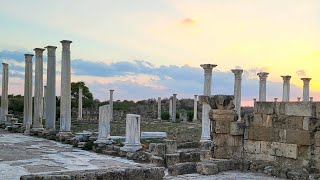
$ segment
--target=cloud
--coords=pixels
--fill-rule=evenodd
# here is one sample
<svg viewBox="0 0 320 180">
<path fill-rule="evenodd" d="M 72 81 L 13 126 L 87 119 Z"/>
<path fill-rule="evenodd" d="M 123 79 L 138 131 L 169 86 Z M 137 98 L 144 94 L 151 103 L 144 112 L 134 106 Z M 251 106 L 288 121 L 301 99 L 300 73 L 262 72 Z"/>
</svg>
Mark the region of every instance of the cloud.
<svg viewBox="0 0 320 180">
<path fill-rule="evenodd" d="M 296 75 L 299 76 L 305 76 L 306 75 L 306 71 L 304 70 L 298 70 L 297 72 L 296 70 Z"/>
<path fill-rule="evenodd" d="M 196 21 L 194 19 L 190 18 L 186 18 L 182 20 L 181 23 L 187 25 L 192 25 L 196 23 Z"/>
</svg>

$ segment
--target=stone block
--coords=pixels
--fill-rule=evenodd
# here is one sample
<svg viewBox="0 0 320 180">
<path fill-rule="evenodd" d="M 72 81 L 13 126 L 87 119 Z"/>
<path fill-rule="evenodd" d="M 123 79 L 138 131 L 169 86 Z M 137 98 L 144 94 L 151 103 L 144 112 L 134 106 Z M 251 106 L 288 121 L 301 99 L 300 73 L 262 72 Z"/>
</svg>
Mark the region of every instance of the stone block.
<svg viewBox="0 0 320 180">
<path fill-rule="evenodd" d="M 167 167 L 171 166 L 175 164 L 180 163 L 180 158 L 179 160 L 180 154 L 176 153 L 177 154 L 166 154 L 165 157 L 166 162 L 165 160 L 165 162 Z"/>
<path fill-rule="evenodd" d="M 314 108 L 313 115 L 313 117 L 315 117 L 319 119 L 320 117 L 320 102 L 313 102 L 312 104 Z"/>
<path fill-rule="evenodd" d="M 177 152 L 177 146 L 176 141 L 172 140 L 165 140 L 166 150 L 166 154 L 173 154 Z"/>
<path fill-rule="evenodd" d="M 197 172 L 200 174 L 205 175 L 213 175 L 219 173 L 218 166 L 217 164 L 208 162 L 198 162 L 196 165 Z"/>
<path fill-rule="evenodd" d="M 219 133 L 217 134 L 221 133 L 228 134 L 230 133 L 230 123 L 231 122 L 227 121 L 216 120 L 215 123 L 215 133 Z"/>
<path fill-rule="evenodd" d="M 171 176 L 174 176 L 186 174 L 190 174 L 197 173 L 197 166 L 195 162 L 188 162 L 184 163 L 179 163 L 172 166 L 168 167 L 168 171 Z"/>
<path fill-rule="evenodd" d="M 308 102 L 289 102 L 285 104 L 285 115 L 294 116 L 300 116 L 311 117 L 312 115 L 312 103 Z"/>
<path fill-rule="evenodd" d="M 315 165 L 317 169 L 320 169 L 320 147 L 315 147 L 314 153 L 315 159 L 314 157 L 315 161 Z"/>
<path fill-rule="evenodd" d="M 263 114 L 263 119 L 262 126 L 265 127 L 270 127 L 268 128 L 272 127 L 273 115 L 271 115 L 267 114 L 269 115 Z"/>
<path fill-rule="evenodd" d="M 212 142 L 210 141 L 206 141 L 204 142 L 200 142 L 200 146 L 201 150 L 211 150 L 212 146 Z"/>
<path fill-rule="evenodd" d="M 273 103 L 275 104 L 274 108 L 276 116 L 277 115 L 284 115 L 285 113 L 285 106 L 286 102 L 276 102 L 278 103 Z"/>
<path fill-rule="evenodd" d="M 297 159 L 298 155 L 298 145 L 296 144 L 291 144 L 275 142 L 272 142 L 271 145 L 271 150 L 270 154 L 274 156 L 283 157 L 294 159 Z"/>
<path fill-rule="evenodd" d="M 212 153 L 211 150 L 201 150 L 200 153 L 200 160 L 207 160 L 211 158 L 212 157 Z"/>
<path fill-rule="evenodd" d="M 311 131 L 297 130 L 287 130 L 286 133 L 286 138 L 285 142 L 291 144 L 306 145 L 310 145 L 312 144 L 311 137 Z"/>
<path fill-rule="evenodd" d="M 310 117 L 304 117 L 303 119 L 303 123 L 302 128 L 303 130 L 307 130 L 307 131 L 311 130 L 311 126 Z"/>
<path fill-rule="evenodd" d="M 266 114 L 273 114 L 274 112 L 274 102 L 256 102 L 255 104 L 254 111 L 255 113 Z"/>
<path fill-rule="evenodd" d="M 200 160 L 200 152 L 191 152 L 190 155 L 190 161 L 193 162 L 199 162 Z"/>
<path fill-rule="evenodd" d="M 231 121 L 231 122 L 236 120 L 236 114 L 234 110 L 224 110 L 214 109 L 210 112 L 212 112 L 212 119 L 216 121 Z"/>
<path fill-rule="evenodd" d="M 157 156 L 152 156 L 151 159 L 151 163 L 157 166 L 161 166 L 159 167 L 165 166 L 165 163 L 164 158 Z"/>
<path fill-rule="evenodd" d="M 214 149 L 214 153 L 213 157 L 216 159 L 226 159 L 230 157 L 230 149 L 228 149 L 228 146 L 224 146 L 222 147 L 215 147 Z"/>
<path fill-rule="evenodd" d="M 246 140 L 245 142 L 244 140 L 244 149 L 247 153 L 254 154 L 260 154 L 261 152 L 261 141 Z"/>
<path fill-rule="evenodd" d="M 253 114 L 253 118 L 251 122 L 250 121 L 250 126 L 253 127 L 259 126 L 263 126 L 263 114 L 255 113 Z"/>
<path fill-rule="evenodd" d="M 272 141 L 275 131 L 274 133 L 273 128 L 261 127 L 250 127 L 249 130 L 249 138 L 250 140 L 263 141 Z"/>
<path fill-rule="evenodd" d="M 229 136 L 227 139 L 227 145 L 230 146 L 242 146 L 242 142 L 243 138 L 242 136 Z"/>
<path fill-rule="evenodd" d="M 219 173 L 220 172 L 232 170 L 234 170 L 234 161 L 230 160 L 226 160 L 222 159 L 220 160 L 215 160 L 214 163 L 216 163 L 218 166 Z"/>
<path fill-rule="evenodd" d="M 230 122 L 230 134 L 233 135 L 243 135 L 244 133 L 244 127 L 245 127 L 243 123 L 235 122 Z"/>
<path fill-rule="evenodd" d="M 260 142 L 261 148 L 261 153 L 264 154 L 270 154 L 271 150 L 271 142 L 266 141 L 262 141 Z"/>
<path fill-rule="evenodd" d="M 227 143 L 228 138 L 232 135 L 229 134 L 214 134 L 214 139 L 213 137 L 214 142 L 213 140 L 215 146 L 225 146 Z M 207 150 L 209 150 L 208 148 Z"/>
<path fill-rule="evenodd" d="M 149 151 L 152 155 L 157 156 L 164 157 L 164 156 L 166 153 L 166 145 L 163 143 L 150 143 L 149 147 Z"/>
<path fill-rule="evenodd" d="M 315 145 L 316 147 L 320 147 L 320 131 L 317 131 L 315 134 L 314 138 L 315 140 Z"/>
</svg>

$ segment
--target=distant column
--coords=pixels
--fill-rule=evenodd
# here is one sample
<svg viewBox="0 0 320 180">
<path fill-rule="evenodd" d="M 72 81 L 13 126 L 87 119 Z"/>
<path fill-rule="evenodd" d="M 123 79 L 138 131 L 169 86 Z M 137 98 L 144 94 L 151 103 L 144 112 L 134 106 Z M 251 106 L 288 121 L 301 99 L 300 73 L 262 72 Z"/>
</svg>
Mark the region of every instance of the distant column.
<svg viewBox="0 0 320 180">
<path fill-rule="evenodd" d="M 79 95 L 78 99 L 79 97 L 78 102 L 78 120 L 82 120 L 82 113 L 83 115 L 82 111 L 83 105 L 82 106 L 83 91 L 82 87 L 79 87 L 79 92 L 78 95 Z"/>
<path fill-rule="evenodd" d="M 42 115 L 43 119 L 46 119 L 46 93 L 47 95 L 46 90 L 46 86 L 44 86 L 44 91 L 43 104 L 43 114 Z"/>
<path fill-rule="evenodd" d="M 169 101 L 169 111 L 170 119 L 172 119 L 172 96 L 170 96 Z"/>
<path fill-rule="evenodd" d="M 134 152 L 140 150 L 142 147 L 140 141 L 140 115 L 132 114 L 127 114 L 126 117 L 126 135 L 125 146 L 120 149 L 124 151 Z"/>
<path fill-rule="evenodd" d="M 111 141 L 110 132 L 110 112 L 111 110 L 110 105 L 99 106 L 99 128 L 98 139 L 93 143 L 102 143 L 107 144 L 113 142 Z"/>
<path fill-rule="evenodd" d="M 24 92 L 24 114 L 23 125 L 25 128 L 25 133 L 29 133 L 30 132 L 30 128 L 32 124 L 32 71 L 32 59 L 34 55 L 30 54 L 25 54 L 25 73 Z"/>
<path fill-rule="evenodd" d="M 241 69 L 232 69 L 234 70 L 230 70 L 234 73 L 235 77 L 234 86 L 234 94 L 235 110 L 237 111 L 238 117 L 238 121 L 241 121 L 241 88 L 242 76 L 243 70 Z"/>
<path fill-rule="evenodd" d="M 176 122 L 176 98 L 177 94 L 173 94 L 172 99 L 172 122 Z"/>
<path fill-rule="evenodd" d="M 110 120 L 113 121 L 113 94 L 114 90 L 110 90 L 110 98 L 109 102 L 110 108 Z"/>
<path fill-rule="evenodd" d="M 7 122 L 6 118 L 6 114 L 8 114 L 8 102 L 9 104 L 8 95 L 8 66 L 10 66 L 6 63 L 2 63 L 3 67 L 2 78 L 2 88 L 1 105 L 1 119 L 2 123 L 6 123 Z"/>
<path fill-rule="evenodd" d="M 266 81 L 269 73 L 265 72 L 261 72 L 257 74 L 259 77 L 259 101 L 261 102 L 265 102 L 266 100 Z"/>
<path fill-rule="evenodd" d="M 309 85 L 311 78 L 301 78 L 301 79 L 303 82 L 303 102 L 309 102 Z"/>
<path fill-rule="evenodd" d="M 56 48 L 58 47 L 52 46 L 49 46 L 45 47 L 47 50 L 47 82 L 46 99 L 45 104 L 46 102 L 46 112 L 45 110 L 46 116 L 46 129 L 55 129 L 56 113 Z"/>
<path fill-rule="evenodd" d="M 282 101 L 285 102 L 289 102 L 290 98 L 290 82 L 291 76 L 287 75 L 288 76 L 281 76 L 283 79 L 283 90 Z"/>
<path fill-rule="evenodd" d="M 196 121 L 197 119 L 197 108 L 198 110 L 197 105 L 197 101 L 198 103 L 197 99 L 198 95 L 194 95 L 194 114 L 193 121 Z"/>
<path fill-rule="evenodd" d="M 70 49 L 70 44 L 73 42 L 68 40 L 64 40 L 59 42 L 63 43 L 62 44 L 62 51 L 61 72 L 61 88 L 60 117 L 60 132 L 70 132 L 71 128 L 71 70 Z"/>
<path fill-rule="evenodd" d="M 34 49 L 35 53 L 35 81 L 34 100 L 34 113 L 32 129 L 33 131 L 42 130 L 43 130 L 42 120 L 43 110 L 43 52 L 45 49 L 40 48 L 36 48 Z"/>
<path fill-rule="evenodd" d="M 161 97 L 158 97 L 158 120 L 161 120 Z"/>
</svg>

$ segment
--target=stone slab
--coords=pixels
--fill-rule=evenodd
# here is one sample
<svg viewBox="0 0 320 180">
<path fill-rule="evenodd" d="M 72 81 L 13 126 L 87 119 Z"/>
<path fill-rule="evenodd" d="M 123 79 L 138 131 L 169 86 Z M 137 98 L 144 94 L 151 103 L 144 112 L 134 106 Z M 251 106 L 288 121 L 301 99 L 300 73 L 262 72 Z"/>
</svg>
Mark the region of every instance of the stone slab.
<svg viewBox="0 0 320 180">
<path fill-rule="evenodd" d="M 286 130 L 286 135 L 285 142 L 290 144 L 307 145 L 311 145 L 312 143 L 311 131 L 297 130 Z"/>
<path fill-rule="evenodd" d="M 141 139 L 147 139 L 151 138 L 149 139 L 153 138 L 158 139 L 162 139 L 167 138 L 167 133 L 165 132 L 141 132 Z"/>
<path fill-rule="evenodd" d="M 245 152 L 252 154 L 260 154 L 261 152 L 261 141 L 246 140 L 245 142 L 244 140 L 244 148 Z"/>
<path fill-rule="evenodd" d="M 312 115 L 312 103 L 308 102 L 290 102 L 285 104 L 285 115 L 294 116 L 300 116 L 311 117 Z"/>
<path fill-rule="evenodd" d="M 233 135 L 237 136 L 245 134 L 244 133 L 244 127 L 245 127 L 244 123 L 236 122 L 230 122 L 230 134 Z"/>
<path fill-rule="evenodd" d="M 230 132 L 230 122 L 228 121 L 224 121 L 219 120 L 215 121 L 215 133 L 229 134 Z"/>
<path fill-rule="evenodd" d="M 266 114 L 273 114 L 274 112 L 274 102 L 256 102 L 254 107 L 254 111 L 255 113 Z"/>
</svg>

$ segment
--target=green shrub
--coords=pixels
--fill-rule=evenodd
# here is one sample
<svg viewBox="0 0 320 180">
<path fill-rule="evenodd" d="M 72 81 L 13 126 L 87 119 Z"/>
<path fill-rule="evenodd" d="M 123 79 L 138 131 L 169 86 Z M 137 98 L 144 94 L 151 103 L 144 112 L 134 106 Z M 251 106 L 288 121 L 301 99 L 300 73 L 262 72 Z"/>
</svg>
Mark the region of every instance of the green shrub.
<svg viewBox="0 0 320 180">
<path fill-rule="evenodd" d="M 193 120 L 194 112 L 193 111 L 189 111 L 187 112 L 188 120 L 188 121 L 192 121 Z"/>
<path fill-rule="evenodd" d="M 81 149 L 86 150 L 92 150 L 92 149 L 94 145 L 93 141 L 89 141 L 85 143 L 83 148 Z"/>
<path fill-rule="evenodd" d="M 169 120 L 170 119 L 170 115 L 169 112 L 162 112 L 161 115 L 161 119 L 164 120 Z"/>
</svg>

